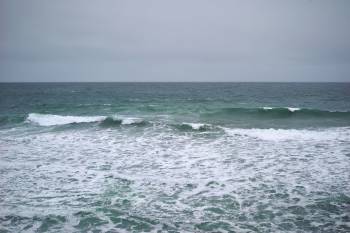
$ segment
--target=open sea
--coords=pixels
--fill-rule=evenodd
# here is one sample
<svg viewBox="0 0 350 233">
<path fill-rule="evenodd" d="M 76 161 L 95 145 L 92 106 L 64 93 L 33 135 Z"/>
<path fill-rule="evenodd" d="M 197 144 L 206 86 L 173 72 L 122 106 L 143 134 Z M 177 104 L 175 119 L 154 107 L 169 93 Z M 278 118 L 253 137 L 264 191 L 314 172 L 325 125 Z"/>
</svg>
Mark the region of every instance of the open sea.
<svg viewBox="0 0 350 233">
<path fill-rule="evenodd" d="M 350 83 L 0 83 L 0 232 L 241 232 L 350 232 Z"/>
</svg>

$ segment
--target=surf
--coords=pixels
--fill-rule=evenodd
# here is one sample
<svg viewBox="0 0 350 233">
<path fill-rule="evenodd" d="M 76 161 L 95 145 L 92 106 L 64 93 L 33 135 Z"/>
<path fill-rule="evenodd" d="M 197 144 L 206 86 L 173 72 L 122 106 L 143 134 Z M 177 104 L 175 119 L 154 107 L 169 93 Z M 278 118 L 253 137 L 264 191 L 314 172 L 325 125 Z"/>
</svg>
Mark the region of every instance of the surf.
<svg viewBox="0 0 350 233">
<path fill-rule="evenodd" d="M 183 122 L 183 123 L 176 125 L 176 128 L 180 130 L 187 131 L 187 130 L 200 131 L 207 131 L 213 129 L 213 126 L 211 124 L 199 123 L 193 123 Z"/>
<path fill-rule="evenodd" d="M 99 123 L 104 126 L 121 125 L 137 125 L 146 123 L 142 118 L 133 117 L 117 116 L 80 116 L 60 115 L 48 114 L 30 113 L 26 119 L 25 122 L 41 126 L 55 126 L 72 124 L 87 123 Z"/>
<path fill-rule="evenodd" d="M 271 128 L 267 129 L 255 128 L 250 129 L 221 127 L 228 136 L 233 137 L 243 137 L 252 138 L 265 141 L 272 141 L 276 142 L 289 141 L 335 141 L 350 141 L 350 127 L 339 127 L 324 129 L 281 129 Z"/>
<path fill-rule="evenodd" d="M 75 123 L 82 123 L 99 122 L 104 120 L 108 117 L 104 116 L 66 116 L 49 114 L 29 113 L 27 118 L 26 120 L 27 122 L 36 124 L 42 126 L 48 126 L 63 125 Z"/>
</svg>

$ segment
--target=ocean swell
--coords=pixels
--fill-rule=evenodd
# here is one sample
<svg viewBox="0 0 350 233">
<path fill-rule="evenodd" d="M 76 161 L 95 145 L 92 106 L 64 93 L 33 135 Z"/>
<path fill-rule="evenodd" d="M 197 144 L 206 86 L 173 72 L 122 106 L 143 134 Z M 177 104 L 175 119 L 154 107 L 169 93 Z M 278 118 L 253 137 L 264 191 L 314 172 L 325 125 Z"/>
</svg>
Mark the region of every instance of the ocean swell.
<svg viewBox="0 0 350 233">
<path fill-rule="evenodd" d="M 213 117 L 224 118 L 226 117 L 230 118 L 239 117 L 262 118 L 274 118 L 272 119 L 285 118 L 335 118 L 350 119 L 350 111 L 333 111 L 316 109 L 312 109 L 291 107 L 262 107 L 260 108 L 224 108 L 214 111 L 207 113 L 201 114 L 205 117 Z"/>
</svg>

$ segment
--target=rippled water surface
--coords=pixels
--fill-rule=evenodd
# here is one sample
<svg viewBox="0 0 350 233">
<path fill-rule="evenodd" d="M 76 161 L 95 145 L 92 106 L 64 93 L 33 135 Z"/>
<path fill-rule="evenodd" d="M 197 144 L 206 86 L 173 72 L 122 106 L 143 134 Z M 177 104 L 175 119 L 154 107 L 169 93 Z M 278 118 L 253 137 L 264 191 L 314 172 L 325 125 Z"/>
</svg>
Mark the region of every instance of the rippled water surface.
<svg viewBox="0 0 350 233">
<path fill-rule="evenodd" d="M 0 232 L 350 232 L 350 88 L 347 84 L 147 84 L 0 84 Z"/>
</svg>

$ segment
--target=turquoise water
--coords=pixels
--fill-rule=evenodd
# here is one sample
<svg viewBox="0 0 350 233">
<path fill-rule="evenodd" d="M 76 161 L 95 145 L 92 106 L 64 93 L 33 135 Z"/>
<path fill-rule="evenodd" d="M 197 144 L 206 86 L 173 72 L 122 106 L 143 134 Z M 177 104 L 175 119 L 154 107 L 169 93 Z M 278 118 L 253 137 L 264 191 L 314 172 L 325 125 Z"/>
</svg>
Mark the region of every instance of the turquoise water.
<svg viewBox="0 0 350 233">
<path fill-rule="evenodd" d="M 350 84 L 342 83 L 116 83 L 62 83 L 50 84 L 29 83 L 25 84 L 0 84 L 0 232 L 350 232 Z"/>
</svg>

